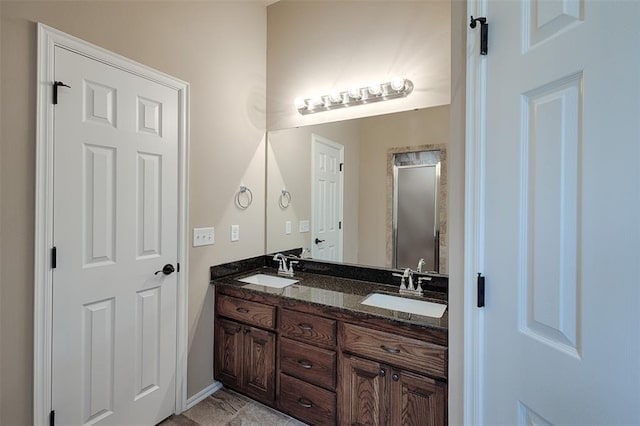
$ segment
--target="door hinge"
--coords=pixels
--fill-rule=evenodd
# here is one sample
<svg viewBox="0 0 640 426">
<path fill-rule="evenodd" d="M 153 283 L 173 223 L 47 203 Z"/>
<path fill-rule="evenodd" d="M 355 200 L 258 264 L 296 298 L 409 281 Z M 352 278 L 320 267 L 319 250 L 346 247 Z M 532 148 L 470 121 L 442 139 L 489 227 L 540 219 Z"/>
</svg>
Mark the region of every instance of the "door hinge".
<svg viewBox="0 0 640 426">
<path fill-rule="evenodd" d="M 58 104 L 58 87 L 62 86 L 65 87 L 70 88 L 72 87 L 60 81 L 54 81 L 53 86 L 53 103 L 54 105 Z"/>
<path fill-rule="evenodd" d="M 53 409 L 50 413 L 49 418 L 49 425 L 51 426 L 55 426 L 55 412 Z"/>
<path fill-rule="evenodd" d="M 181 263 L 177 262 L 176 272 L 180 272 L 180 264 Z"/>
<path fill-rule="evenodd" d="M 477 280 L 477 307 L 480 308 L 485 306 L 485 277 L 480 273 L 478 273 Z"/>
<path fill-rule="evenodd" d="M 57 248 L 55 247 L 54 246 L 51 250 L 51 268 L 54 269 L 57 267 Z"/>
<path fill-rule="evenodd" d="M 338 226 L 339 224 L 339 229 L 342 229 L 342 221 L 339 221 Z"/>
<path fill-rule="evenodd" d="M 487 55 L 488 49 L 488 25 L 486 17 L 475 18 L 471 15 L 470 26 L 472 29 L 476 29 L 477 22 L 480 22 L 481 37 L 480 50 L 480 55 Z"/>
<path fill-rule="evenodd" d="M 339 166 L 339 171 L 341 172 L 343 171 L 344 163 L 340 163 Z"/>
</svg>

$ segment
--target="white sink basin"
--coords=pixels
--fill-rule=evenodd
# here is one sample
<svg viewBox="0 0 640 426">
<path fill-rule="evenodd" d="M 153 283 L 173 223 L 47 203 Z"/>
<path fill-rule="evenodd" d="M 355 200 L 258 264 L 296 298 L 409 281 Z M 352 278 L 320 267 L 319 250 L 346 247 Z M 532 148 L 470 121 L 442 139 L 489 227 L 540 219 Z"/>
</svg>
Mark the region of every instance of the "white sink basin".
<svg viewBox="0 0 640 426">
<path fill-rule="evenodd" d="M 239 279 L 237 280 L 245 283 L 263 286 L 274 288 L 283 288 L 295 283 L 299 281 L 298 280 L 280 277 L 264 274 L 257 274 Z"/>
<path fill-rule="evenodd" d="M 441 318 L 446 310 L 447 306 L 446 304 L 442 304 L 390 295 L 378 293 L 371 293 L 360 303 L 365 305 L 409 313 L 436 318 Z"/>
</svg>

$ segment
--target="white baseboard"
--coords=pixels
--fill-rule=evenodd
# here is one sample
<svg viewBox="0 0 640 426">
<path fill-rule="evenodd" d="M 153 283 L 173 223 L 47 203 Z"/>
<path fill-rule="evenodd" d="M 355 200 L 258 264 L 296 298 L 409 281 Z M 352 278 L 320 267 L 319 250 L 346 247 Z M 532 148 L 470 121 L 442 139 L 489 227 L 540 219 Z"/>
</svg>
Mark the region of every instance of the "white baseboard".
<svg viewBox="0 0 640 426">
<path fill-rule="evenodd" d="M 203 400 L 217 391 L 223 387 L 222 383 L 216 381 L 196 394 L 191 397 L 187 399 L 186 410 L 191 408 Z"/>
</svg>

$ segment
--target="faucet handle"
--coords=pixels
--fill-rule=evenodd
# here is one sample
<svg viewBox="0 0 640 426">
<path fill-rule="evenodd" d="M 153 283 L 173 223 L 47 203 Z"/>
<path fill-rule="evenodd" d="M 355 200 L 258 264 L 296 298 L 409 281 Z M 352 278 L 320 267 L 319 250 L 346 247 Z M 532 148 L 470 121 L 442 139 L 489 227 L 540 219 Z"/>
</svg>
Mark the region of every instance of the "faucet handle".
<svg viewBox="0 0 640 426">
<path fill-rule="evenodd" d="M 405 281 L 406 276 L 405 275 L 405 274 L 392 273 L 393 276 L 401 278 L 401 283 L 400 288 L 401 290 L 405 290 L 407 289 Z"/>
<path fill-rule="evenodd" d="M 291 260 L 290 258 L 289 263 L 289 267 L 287 271 L 289 274 L 293 275 L 294 271 L 293 266 L 294 264 L 298 264 L 300 262 L 297 260 Z"/>
</svg>

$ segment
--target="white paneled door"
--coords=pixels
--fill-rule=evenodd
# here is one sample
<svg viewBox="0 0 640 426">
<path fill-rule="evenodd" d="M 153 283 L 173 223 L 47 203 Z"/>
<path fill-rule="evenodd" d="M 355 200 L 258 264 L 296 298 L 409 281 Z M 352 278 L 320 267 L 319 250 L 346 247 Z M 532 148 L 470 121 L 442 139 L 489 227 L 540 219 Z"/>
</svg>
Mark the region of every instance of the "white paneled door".
<svg viewBox="0 0 640 426">
<path fill-rule="evenodd" d="M 486 60 L 486 133 L 484 139 L 484 179 L 481 271 L 486 275 L 486 305 L 482 312 L 480 424 L 494 425 L 640 424 L 640 93 L 640 61 L 638 57 L 640 2 L 632 1 L 549 0 L 514 1 L 490 0 L 484 4 L 489 26 L 489 51 Z"/>
<path fill-rule="evenodd" d="M 342 229 L 343 205 L 343 186 L 342 171 L 344 160 L 344 146 L 328 139 L 314 134 L 312 138 L 312 232 L 311 250 L 313 258 L 332 261 L 342 261 L 343 233 Z"/>
<path fill-rule="evenodd" d="M 58 252 L 53 277 L 52 403 L 57 424 L 152 425 L 173 413 L 175 405 L 176 355 L 176 272 L 162 271 L 165 265 L 177 266 L 178 91 L 57 46 L 55 50 L 55 79 L 71 87 L 59 86 L 58 103 L 54 108 L 54 244 Z"/>
</svg>

